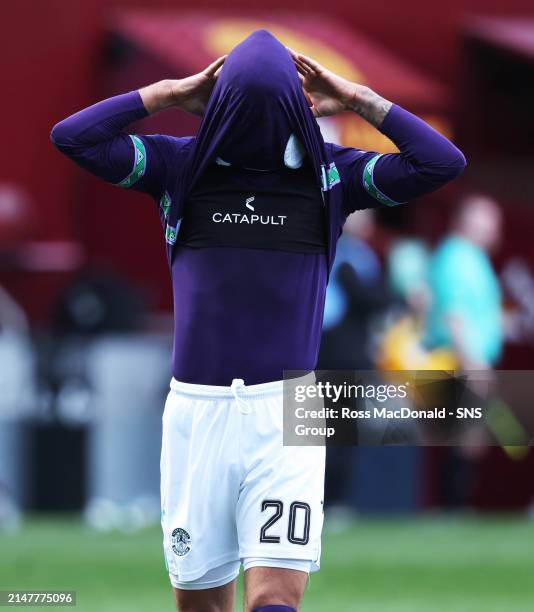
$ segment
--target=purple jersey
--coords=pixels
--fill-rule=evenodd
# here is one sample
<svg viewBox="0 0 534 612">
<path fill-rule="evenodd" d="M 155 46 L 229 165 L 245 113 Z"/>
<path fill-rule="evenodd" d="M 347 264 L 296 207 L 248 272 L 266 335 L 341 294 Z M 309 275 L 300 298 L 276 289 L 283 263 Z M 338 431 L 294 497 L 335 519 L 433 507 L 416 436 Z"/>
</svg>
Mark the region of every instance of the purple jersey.
<svg viewBox="0 0 534 612">
<path fill-rule="evenodd" d="M 137 91 L 102 101 L 56 124 L 50 137 L 59 150 L 95 175 L 117 185 L 148 193 L 155 201 L 165 229 L 167 243 L 174 245 L 171 269 L 174 300 L 174 329 L 173 376 L 180 381 L 202 384 L 229 385 L 234 378 L 242 378 L 247 385 L 282 379 L 284 369 L 313 370 L 318 353 L 329 264 L 322 239 L 327 231 L 315 210 L 322 193 L 310 174 L 278 168 L 266 172 L 245 170 L 232 165 L 235 197 L 231 197 L 224 178 L 200 179 L 185 203 L 182 227 L 166 224 L 176 190 L 176 171 L 190 153 L 195 139 L 155 135 L 131 135 L 122 131 L 131 123 L 148 115 Z M 324 143 L 330 159 L 326 186 L 341 195 L 332 200 L 330 235 L 338 236 L 347 216 L 358 209 L 399 204 L 431 192 L 457 176 L 466 164 L 463 155 L 453 144 L 420 119 L 394 104 L 379 129 L 398 146 L 400 154 L 382 154 Z M 310 210 L 301 205 L 297 192 L 309 194 Z M 262 224 L 257 234 L 240 232 Z M 188 209 L 201 215 L 188 222 Z M 287 241 L 276 231 L 289 228 Z M 290 225 L 292 217 L 306 220 Z"/>
</svg>

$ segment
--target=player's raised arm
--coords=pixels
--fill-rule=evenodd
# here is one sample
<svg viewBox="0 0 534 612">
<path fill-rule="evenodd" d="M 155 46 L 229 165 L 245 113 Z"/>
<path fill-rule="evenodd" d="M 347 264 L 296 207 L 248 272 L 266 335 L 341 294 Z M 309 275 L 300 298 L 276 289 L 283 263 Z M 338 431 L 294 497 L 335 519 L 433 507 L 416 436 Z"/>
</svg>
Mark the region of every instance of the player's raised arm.
<svg viewBox="0 0 534 612">
<path fill-rule="evenodd" d="M 124 131 L 129 125 L 149 115 L 171 107 L 178 107 L 194 114 L 202 114 L 221 66 L 225 58 L 221 57 L 200 73 L 183 79 L 160 81 L 144 88 L 101 101 L 68 117 L 54 126 L 51 133 L 51 140 L 58 149 L 87 171 L 111 183 L 149 193 L 156 197 L 160 195 L 161 187 L 165 182 L 167 166 L 181 139 L 162 136 L 146 136 L 129 134 Z"/>
<path fill-rule="evenodd" d="M 139 92 L 147 112 L 153 114 L 170 107 L 176 106 L 195 115 L 202 116 L 210 96 L 211 92 L 227 56 L 221 56 L 201 72 L 183 79 L 173 80 L 165 80 L 143 88 Z"/>
<path fill-rule="evenodd" d="M 303 87 L 313 105 L 312 110 L 316 116 L 326 116 L 345 111 L 355 112 L 378 129 L 395 143 L 401 153 L 381 154 L 340 148 L 339 154 L 351 175 L 347 182 L 353 186 L 354 196 L 352 209 L 361 208 L 378 203 L 389 205 L 403 203 L 437 189 L 460 174 L 466 165 L 465 157 L 455 145 L 425 122 L 411 113 L 377 94 L 369 88 L 346 80 L 333 73 L 306 56 L 290 51 L 302 81 Z"/>
<path fill-rule="evenodd" d="M 127 126 L 147 116 L 147 111 L 137 90 L 101 101 L 68 117 L 54 126 L 51 133 L 51 140 L 58 150 L 70 158 L 81 167 L 102 179 L 111 183 L 126 187 L 135 186 L 135 188 L 144 187 L 146 191 L 150 191 L 150 185 L 158 181 L 162 165 L 154 162 L 154 157 L 160 157 L 157 149 L 150 151 L 151 156 L 150 172 L 147 172 L 147 142 L 139 137 L 122 132 Z"/>
</svg>

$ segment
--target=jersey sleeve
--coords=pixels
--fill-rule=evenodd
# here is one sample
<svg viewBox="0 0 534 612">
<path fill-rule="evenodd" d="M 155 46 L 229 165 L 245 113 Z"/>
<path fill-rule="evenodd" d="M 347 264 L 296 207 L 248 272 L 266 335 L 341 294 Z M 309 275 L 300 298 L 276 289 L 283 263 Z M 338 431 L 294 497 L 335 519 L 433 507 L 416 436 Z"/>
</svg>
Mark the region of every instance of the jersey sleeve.
<svg viewBox="0 0 534 612">
<path fill-rule="evenodd" d="M 79 111 L 55 125 L 51 133 L 51 139 L 56 148 L 85 170 L 98 177 L 117 186 L 150 194 L 153 198 L 158 199 L 162 196 L 170 179 L 170 174 L 177 165 L 184 149 L 192 139 L 158 135 L 129 134 L 127 129 L 129 125 L 144 118 L 148 115 L 137 90 L 123 95 L 112 97 Z"/>
<path fill-rule="evenodd" d="M 357 210 L 370 208 L 374 208 L 385 202 L 380 200 L 379 191 L 372 193 L 370 189 L 364 187 L 364 176 L 366 171 L 366 167 L 373 168 L 372 163 L 379 153 L 366 151 L 350 147 L 343 147 L 331 144 L 332 152 L 335 166 L 339 175 L 340 182 L 340 186 L 343 192 L 343 216 L 345 217 Z M 388 201 L 393 201 L 388 198 Z"/>
<path fill-rule="evenodd" d="M 105 141 L 81 147 L 72 147 L 61 150 L 79 166 L 99 178 L 118 187 L 148 194 L 155 199 L 160 199 L 171 179 L 170 172 L 176 165 L 184 148 L 192 138 L 179 138 L 162 135 L 150 135 L 121 133 Z"/>
<path fill-rule="evenodd" d="M 364 151 L 354 148 L 331 145 L 333 158 L 343 185 L 344 214 L 348 215 L 356 210 L 381 206 L 396 206 L 434 191 L 458 176 L 465 169 L 466 161 L 464 155 L 455 145 L 424 121 L 397 105 L 392 105 L 379 130 L 390 139 L 399 149 L 399 153 L 383 153 Z"/>
<path fill-rule="evenodd" d="M 149 194 L 156 200 L 160 200 L 171 183 L 176 170 L 182 162 L 182 156 L 193 139 L 189 136 L 181 138 L 163 135 L 128 134 L 126 142 L 128 154 L 122 152 L 124 145 L 117 146 L 115 151 L 110 151 L 105 161 L 108 167 L 114 167 L 114 178 L 110 182 L 121 188 L 128 189 Z"/>
</svg>

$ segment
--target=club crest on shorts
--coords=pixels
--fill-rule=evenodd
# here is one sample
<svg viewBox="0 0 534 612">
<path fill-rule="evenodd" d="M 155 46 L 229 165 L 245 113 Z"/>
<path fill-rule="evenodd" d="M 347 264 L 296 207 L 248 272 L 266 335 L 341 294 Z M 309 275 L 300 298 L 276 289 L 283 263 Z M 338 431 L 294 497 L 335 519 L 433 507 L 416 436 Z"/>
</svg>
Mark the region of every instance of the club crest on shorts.
<svg viewBox="0 0 534 612">
<path fill-rule="evenodd" d="M 176 555 L 181 556 L 185 556 L 191 549 L 191 538 L 189 534 L 185 529 L 181 528 L 176 528 L 172 531 L 171 538 L 172 549 Z"/>
</svg>

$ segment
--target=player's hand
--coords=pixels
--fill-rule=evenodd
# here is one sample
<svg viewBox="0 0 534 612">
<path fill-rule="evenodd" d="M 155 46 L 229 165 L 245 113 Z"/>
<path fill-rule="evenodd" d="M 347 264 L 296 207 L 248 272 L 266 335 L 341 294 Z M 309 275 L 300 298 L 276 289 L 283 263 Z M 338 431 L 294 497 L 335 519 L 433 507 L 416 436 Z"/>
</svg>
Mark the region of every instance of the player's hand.
<svg viewBox="0 0 534 612">
<path fill-rule="evenodd" d="M 202 116 L 205 110 L 210 96 L 223 64 L 227 56 L 220 57 L 199 73 L 182 79 L 172 81 L 172 96 L 174 105 L 186 111 L 196 115 Z"/>
<path fill-rule="evenodd" d="M 312 105 L 311 109 L 315 117 L 332 115 L 352 109 L 357 92 L 359 86 L 339 76 L 325 68 L 314 60 L 288 48 L 300 76 L 304 91 Z"/>
</svg>

